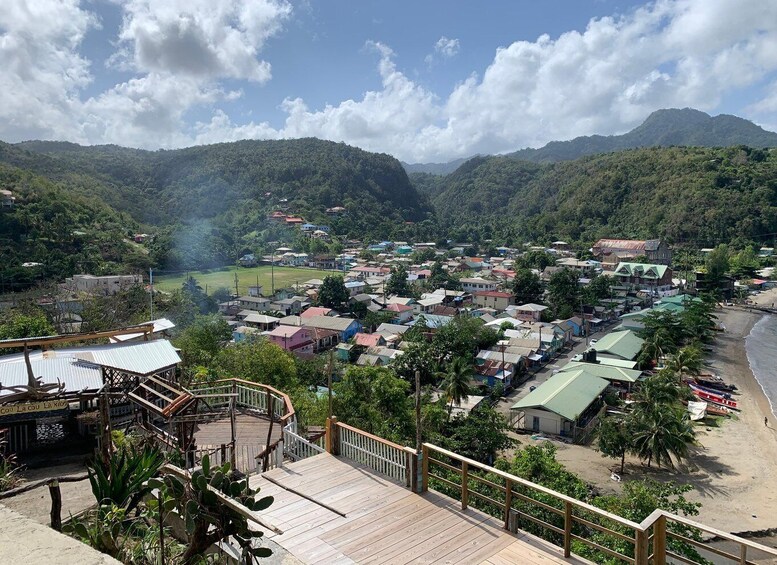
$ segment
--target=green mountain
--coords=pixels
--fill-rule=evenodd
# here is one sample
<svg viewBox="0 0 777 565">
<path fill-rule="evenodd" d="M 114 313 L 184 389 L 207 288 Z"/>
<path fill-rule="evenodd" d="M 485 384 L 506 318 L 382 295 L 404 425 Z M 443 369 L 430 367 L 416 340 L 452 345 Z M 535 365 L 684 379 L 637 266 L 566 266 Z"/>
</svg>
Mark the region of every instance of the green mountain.
<svg viewBox="0 0 777 565">
<path fill-rule="evenodd" d="M 636 149 L 553 163 L 533 163 L 504 156 L 472 159 L 441 181 L 432 198 L 443 231 L 455 239 L 493 240 L 508 243 L 561 239 L 588 245 L 600 237 L 661 237 L 676 243 L 691 243 L 702 247 L 724 242 L 770 241 L 777 230 L 777 150 L 754 149 L 740 146 L 721 149 L 675 147 Z"/>
<path fill-rule="evenodd" d="M 302 217 L 308 222 L 330 226 L 332 233 L 345 237 L 382 238 L 392 235 L 403 236 L 433 215 L 430 204 L 413 187 L 400 163 L 391 156 L 367 152 L 344 144 L 312 139 L 273 141 L 245 141 L 154 152 L 111 146 L 85 147 L 70 143 L 33 141 L 12 145 L 0 144 L 0 162 L 67 184 L 74 193 L 99 200 L 137 220 L 157 235 L 160 266 L 171 270 L 232 264 L 242 254 L 261 250 L 262 244 L 271 241 L 291 242 L 300 232 L 268 219 L 269 212 L 276 210 Z M 326 208 L 345 207 L 343 215 L 327 216 Z"/>
<path fill-rule="evenodd" d="M 584 156 L 644 147 L 694 146 L 705 147 L 727 147 L 737 145 L 745 145 L 756 148 L 777 147 L 777 133 L 767 131 L 747 120 L 731 115 L 720 115 L 712 117 L 702 111 L 687 109 L 666 109 L 655 111 L 638 127 L 623 135 L 606 136 L 596 135 L 579 137 L 569 141 L 553 141 L 538 149 L 528 148 L 504 155 L 511 158 L 541 163 L 578 159 Z M 450 174 L 468 159 L 455 159 L 447 163 L 428 163 L 402 164 L 409 173 L 427 173 L 437 175 Z"/>
<path fill-rule="evenodd" d="M 618 151 L 642 147 L 694 146 L 705 147 L 725 147 L 737 145 L 745 145 L 758 148 L 777 147 L 777 133 L 767 131 L 751 122 L 733 115 L 720 115 L 712 117 L 705 113 L 694 109 L 667 109 L 655 111 L 638 127 L 623 135 L 609 136 L 589 136 L 579 137 L 569 141 L 552 142 L 539 149 L 525 149 L 506 155 L 512 158 L 537 162 L 551 162 L 576 159 L 588 155 Z"/>
</svg>

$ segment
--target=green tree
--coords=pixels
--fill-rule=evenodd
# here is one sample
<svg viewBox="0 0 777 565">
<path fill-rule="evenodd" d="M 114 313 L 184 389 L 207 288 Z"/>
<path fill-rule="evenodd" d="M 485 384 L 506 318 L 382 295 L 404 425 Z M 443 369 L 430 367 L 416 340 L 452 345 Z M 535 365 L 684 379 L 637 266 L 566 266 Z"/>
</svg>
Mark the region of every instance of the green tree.
<svg viewBox="0 0 777 565">
<path fill-rule="evenodd" d="M 732 275 L 738 279 L 748 279 L 754 277 L 759 267 L 758 258 L 752 247 L 748 246 L 730 258 L 730 270 Z"/>
<path fill-rule="evenodd" d="M 578 273 L 572 269 L 564 268 L 552 274 L 548 283 L 548 296 L 549 302 L 553 309 L 553 315 L 559 319 L 565 319 L 571 317 L 576 307 L 579 307 L 580 297 L 580 292 L 578 284 Z"/>
<path fill-rule="evenodd" d="M 624 473 L 625 461 L 625 455 L 632 448 L 631 438 L 631 434 L 625 421 L 612 417 L 606 417 L 600 421 L 598 429 L 598 449 L 604 456 L 612 458 L 620 459 L 620 473 Z"/>
<path fill-rule="evenodd" d="M 408 297 L 412 296 L 412 292 L 409 283 L 407 279 L 408 275 L 408 271 L 404 265 L 400 264 L 391 268 L 389 280 L 385 284 L 385 293 L 404 297 Z"/>
<path fill-rule="evenodd" d="M 220 378 L 237 378 L 270 385 L 285 391 L 290 391 L 298 386 L 297 369 L 293 355 L 277 345 L 265 339 L 260 339 L 251 341 L 243 342 L 219 350 L 211 364 Z"/>
<path fill-rule="evenodd" d="M 193 323 L 188 327 L 174 340 L 174 344 L 181 349 L 184 367 L 192 367 L 198 365 L 208 366 L 232 336 L 231 328 L 221 316 L 215 315 L 201 315 L 196 317 Z"/>
<path fill-rule="evenodd" d="M 728 246 L 724 244 L 720 244 L 707 255 L 705 263 L 706 263 L 707 278 L 711 288 L 716 288 L 722 281 L 724 276 L 729 270 L 729 258 L 730 254 Z"/>
<path fill-rule="evenodd" d="M 413 402 L 409 395 L 410 387 L 408 382 L 400 378 L 390 369 L 384 368 L 349 366 L 341 381 L 332 385 L 334 390 L 333 409 L 336 416 L 343 422 L 384 438 L 402 442 L 413 436 L 414 432 Z"/>
<path fill-rule="evenodd" d="M 633 449 L 638 456 L 646 461 L 649 468 L 654 461 L 660 467 L 664 464 L 671 468 L 675 467 L 673 458 L 677 461 L 683 461 L 687 456 L 690 448 L 695 442 L 694 432 L 686 412 L 681 408 L 661 403 L 655 403 L 637 412 L 632 420 L 633 438 Z"/>
<path fill-rule="evenodd" d="M 474 409 L 466 416 L 460 414 L 450 420 L 444 427 L 442 436 L 435 439 L 446 448 L 466 457 L 491 465 L 499 452 L 512 447 L 514 443 L 507 434 L 509 427 L 503 415 L 488 406 Z"/>
<path fill-rule="evenodd" d="M 333 275 L 331 276 L 326 276 L 320 289 L 318 297 L 318 301 L 320 305 L 328 308 L 339 309 L 349 300 L 349 295 L 344 283 L 343 276 Z"/>
<path fill-rule="evenodd" d="M 478 350 L 487 349 L 497 344 L 499 337 L 498 331 L 486 325 L 483 321 L 477 318 L 458 316 L 449 323 L 437 329 L 432 340 L 433 354 L 440 364 L 451 359 L 462 358 L 472 365 Z"/>
<path fill-rule="evenodd" d="M 686 346 L 681 349 L 669 357 L 666 363 L 666 369 L 682 376 L 688 374 L 699 374 L 703 366 L 702 351 L 696 347 L 690 346 Z"/>
<path fill-rule="evenodd" d="M 442 389 L 448 399 L 448 416 L 449 420 L 454 404 L 460 406 L 462 401 L 466 401 L 470 393 L 469 383 L 472 377 L 472 368 L 464 358 L 456 358 L 449 365 L 442 383 Z"/>
<path fill-rule="evenodd" d="M 611 297 L 611 287 L 613 283 L 613 278 L 608 275 L 595 275 L 583 289 L 581 294 L 584 302 L 589 305 L 598 305 L 601 300 Z"/>
<path fill-rule="evenodd" d="M 25 313 L 13 312 L 3 317 L 0 323 L 0 339 L 14 339 L 53 335 L 57 332 L 42 311 Z"/>
<path fill-rule="evenodd" d="M 520 263 L 527 268 L 543 271 L 546 267 L 551 266 L 556 264 L 556 260 L 554 256 L 545 251 L 537 250 L 532 250 L 523 254 L 520 259 Z"/>
<path fill-rule="evenodd" d="M 527 268 L 521 268 L 516 270 L 515 277 L 513 281 L 512 291 L 516 298 L 516 303 L 520 305 L 531 303 L 542 303 L 544 290 L 540 277 Z"/>
</svg>

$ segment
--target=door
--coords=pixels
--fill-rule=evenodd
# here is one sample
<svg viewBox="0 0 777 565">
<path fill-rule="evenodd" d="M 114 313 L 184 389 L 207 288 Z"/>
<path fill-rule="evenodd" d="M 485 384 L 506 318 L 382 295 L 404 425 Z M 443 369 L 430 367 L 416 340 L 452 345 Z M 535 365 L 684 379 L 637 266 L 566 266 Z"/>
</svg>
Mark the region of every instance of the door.
<svg viewBox="0 0 777 565">
<path fill-rule="evenodd" d="M 532 416 L 532 430 L 536 432 L 540 432 L 540 418 L 536 416 Z"/>
</svg>

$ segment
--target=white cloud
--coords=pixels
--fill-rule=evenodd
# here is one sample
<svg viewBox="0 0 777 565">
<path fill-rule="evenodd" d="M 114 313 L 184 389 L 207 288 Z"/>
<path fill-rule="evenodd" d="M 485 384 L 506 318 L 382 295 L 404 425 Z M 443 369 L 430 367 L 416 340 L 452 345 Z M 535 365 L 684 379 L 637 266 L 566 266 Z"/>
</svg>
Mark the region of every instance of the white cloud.
<svg viewBox="0 0 777 565">
<path fill-rule="evenodd" d="M 449 58 L 455 56 L 460 50 L 460 43 L 458 39 L 450 39 L 444 36 L 442 36 L 436 43 L 433 50 L 444 57 Z"/>
<path fill-rule="evenodd" d="M 620 133 L 635 126 L 656 108 L 689 106 L 713 112 L 729 94 L 756 87 L 764 94 L 740 112 L 766 125 L 774 121 L 777 94 L 777 3 L 758 0 L 658 0 L 624 15 L 591 20 L 584 30 L 520 41 L 498 48 L 486 70 L 466 76 L 448 93 L 435 93 L 410 78 L 397 67 L 391 47 L 371 41 L 367 46 L 378 55 L 377 69 L 382 85 L 356 98 L 314 109 L 297 95 L 278 102 L 287 116 L 280 126 L 261 121 L 238 124 L 219 104 L 243 96 L 243 85 L 261 84 L 271 79 L 271 64 L 260 56 L 266 41 L 280 32 L 292 12 L 287 0 L 127 0 L 119 3 L 124 16 L 110 64 L 132 73 L 132 77 L 86 100 L 81 95 L 92 79 L 89 61 L 78 53 L 85 34 L 100 23 L 78 0 L 6 0 L 0 15 L 0 138 L 14 140 L 37 137 L 92 143 L 114 143 L 155 148 L 238 139 L 313 136 L 351 143 L 371 150 L 388 152 L 408 161 L 439 161 L 480 152 L 502 152 L 590 133 Z M 459 41 L 442 36 L 432 51 L 435 58 L 452 57 L 460 50 Z M 191 124 L 192 110 L 212 108 L 211 118 Z"/>
<path fill-rule="evenodd" d="M 592 133 L 620 133 L 635 126 L 656 108 L 689 106 L 712 112 L 728 92 L 758 84 L 777 72 L 777 3 L 754 0 L 660 0 L 623 16 L 592 19 L 583 32 L 571 31 L 553 39 L 544 34 L 535 41 L 517 41 L 496 51 L 495 57 L 481 77 L 474 74 L 455 87 L 445 100 L 438 101 L 431 94 L 421 97 L 423 111 L 415 115 L 426 120 L 410 122 L 400 115 L 395 127 L 383 132 L 384 116 L 368 111 L 379 98 L 383 107 L 418 108 L 405 97 L 422 89 L 392 66 L 392 81 L 384 81 L 384 90 L 366 93 L 361 101 L 349 101 L 312 112 L 299 100 L 286 110 L 291 114 L 282 135 L 298 131 L 387 151 L 409 161 L 443 160 L 480 152 L 502 152 Z M 365 118 L 355 132 L 354 123 L 342 120 L 343 114 Z M 381 57 L 381 74 L 391 62 L 390 55 Z M 379 132 L 365 141 L 364 130 Z M 404 84 L 402 89 L 392 88 L 393 84 Z M 759 108 L 771 107 L 767 100 Z"/>
</svg>

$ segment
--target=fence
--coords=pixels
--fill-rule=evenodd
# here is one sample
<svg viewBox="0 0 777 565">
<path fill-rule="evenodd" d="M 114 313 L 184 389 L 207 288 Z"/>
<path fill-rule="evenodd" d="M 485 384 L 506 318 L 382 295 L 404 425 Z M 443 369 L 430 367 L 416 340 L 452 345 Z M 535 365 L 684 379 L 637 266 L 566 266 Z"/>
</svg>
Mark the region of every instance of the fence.
<svg viewBox="0 0 777 565">
<path fill-rule="evenodd" d="M 201 398 L 211 409 L 215 410 L 220 408 L 229 409 L 234 398 L 235 407 L 250 410 L 265 415 L 272 414 L 273 418 L 284 426 L 291 425 L 296 432 L 296 415 L 290 399 L 287 395 L 270 386 L 240 379 L 222 379 L 209 384 L 199 385 L 192 388 L 191 392 Z"/>
<path fill-rule="evenodd" d="M 336 426 L 337 430 L 337 454 L 365 465 L 377 472 L 406 485 L 410 486 L 412 455 L 415 451 L 368 433 L 348 425 L 337 422 Z"/>
<path fill-rule="evenodd" d="M 539 536 L 562 547 L 565 557 L 570 557 L 573 547 L 581 556 L 598 561 L 611 558 L 634 565 L 665 565 L 668 560 L 696 565 L 706 562 L 702 553 L 710 553 L 744 565 L 753 562 L 748 560 L 748 552 L 777 558 L 777 550 L 660 510 L 655 511 L 639 524 L 534 483 L 427 443 L 422 445 L 422 491 L 428 490 L 430 484 L 443 493 L 461 501 L 462 511 L 471 505 L 504 518 L 504 527 L 515 533 L 520 529 Z M 738 554 L 730 553 L 708 545 L 701 537 L 702 531 L 733 543 L 740 549 Z"/>
<path fill-rule="evenodd" d="M 287 427 L 283 428 L 283 453 L 295 462 L 304 459 L 326 452 L 326 450 L 315 443 L 310 442 Z"/>
</svg>

